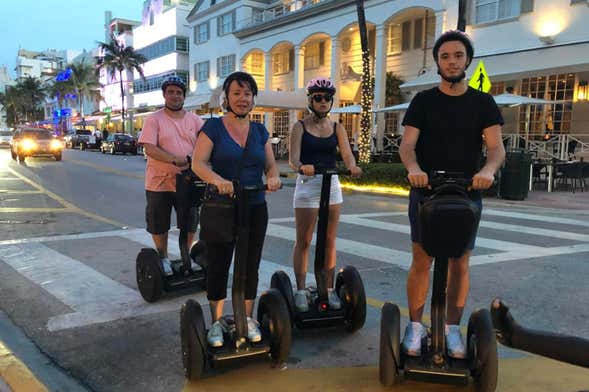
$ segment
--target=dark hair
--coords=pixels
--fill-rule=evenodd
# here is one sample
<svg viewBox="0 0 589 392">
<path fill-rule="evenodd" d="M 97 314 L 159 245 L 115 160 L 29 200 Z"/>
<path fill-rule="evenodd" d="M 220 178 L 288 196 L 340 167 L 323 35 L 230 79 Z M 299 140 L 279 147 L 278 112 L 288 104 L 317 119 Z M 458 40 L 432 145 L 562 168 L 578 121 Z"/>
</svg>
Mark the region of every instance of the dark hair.
<svg viewBox="0 0 589 392">
<path fill-rule="evenodd" d="M 433 56 L 436 63 L 438 62 L 438 53 L 440 48 L 443 43 L 450 41 L 458 41 L 462 43 L 465 47 L 468 60 L 466 67 L 467 69 L 473 59 L 474 55 L 474 48 L 472 43 L 469 37 L 463 32 L 459 30 L 451 30 L 442 34 L 436 41 L 433 48 Z"/>
<path fill-rule="evenodd" d="M 225 80 L 222 88 L 226 96 L 230 95 L 229 94 L 229 90 L 230 86 L 233 81 L 237 81 L 240 87 L 243 87 L 245 82 L 251 90 L 253 95 L 257 97 L 258 89 L 257 84 L 254 78 L 250 74 L 245 72 L 237 71 L 229 75 Z"/>
</svg>

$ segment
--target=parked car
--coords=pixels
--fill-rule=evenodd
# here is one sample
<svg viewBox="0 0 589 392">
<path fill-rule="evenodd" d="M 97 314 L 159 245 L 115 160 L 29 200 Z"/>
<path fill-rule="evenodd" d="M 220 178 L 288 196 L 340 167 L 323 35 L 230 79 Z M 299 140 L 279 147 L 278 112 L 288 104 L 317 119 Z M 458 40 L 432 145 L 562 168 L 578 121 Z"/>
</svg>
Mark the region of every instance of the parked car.
<svg viewBox="0 0 589 392">
<path fill-rule="evenodd" d="M 0 131 L 0 147 L 7 147 L 9 148 L 10 146 L 13 135 L 14 134 L 10 131 Z"/>
<path fill-rule="evenodd" d="M 53 156 L 57 162 L 62 160 L 62 152 L 64 148 L 64 144 L 60 139 L 55 137 L 52 132 L 44 129 L 30 128 L 23 128 L 16 132 L 12 139 L 11 148 L 11 153 L 12 159 L 24 162 L 25 158 L 31 156 Z"/>
<path fill-rule="evenodd" d="M 90 149 L 99 149 L 101 145 L 102 140 L 98 137 L 93 134 L 90 130 L 85 130 L 75 130 L 64 138 L 66 143 L 66 148 L 80 148 L 81 150 Z"/>
<path fill-rule="evenodd" d="M 132 136 L 124 134 L 119 133 L 115 133 L 108 136 L 107 140 L 102 142 L 100 150 L 103 154 L 108 152 L 113 155 L 119 152 L 124 154 L 126 153 L 130 153 L 137 156 L 137 142 Z"/>
</svg>

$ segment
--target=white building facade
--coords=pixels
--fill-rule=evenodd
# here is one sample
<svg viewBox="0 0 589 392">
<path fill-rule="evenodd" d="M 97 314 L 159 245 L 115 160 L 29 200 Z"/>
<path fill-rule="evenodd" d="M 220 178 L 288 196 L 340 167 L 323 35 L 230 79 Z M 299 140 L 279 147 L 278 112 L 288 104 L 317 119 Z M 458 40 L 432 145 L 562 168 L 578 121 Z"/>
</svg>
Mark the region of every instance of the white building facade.
<svg viewBox="0 0 589 392">
<path fill-rule="evenodd" d="M 197 0 L 187 1 L 151 0 L 145 2 L 141 24 L 133 29 L 133 45 L 135 50 L 145 56 L 148 61 L 143 64 L 144 79 L 135 71 L 133 77 L 133 107 L 135 111 L 164 106 L 164 102 L 161 90 L 161 84 L 168 76 L 178 76 L 188 84 L 189 78 L 189 39 L 191 31 L 186 19 Z"/>
</svg>

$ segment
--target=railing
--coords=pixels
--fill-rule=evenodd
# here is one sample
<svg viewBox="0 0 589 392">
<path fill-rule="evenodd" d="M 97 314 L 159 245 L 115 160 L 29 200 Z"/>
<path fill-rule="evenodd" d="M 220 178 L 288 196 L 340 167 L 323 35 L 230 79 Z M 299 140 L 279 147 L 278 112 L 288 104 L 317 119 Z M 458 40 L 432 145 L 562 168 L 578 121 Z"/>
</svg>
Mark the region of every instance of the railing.
<svg viewBox="0 0 589 392">
<path fill-rule="evenodd" d="M 261 24 L 266 23 L 285 16 L 308 9 L 320 3 L 328 1 L 335 1 L 333 0 L 296 0 L 265 10 L 263 12 L 254 14 L 250 17 L 237 22 L 236 30 L 240 30 Z"/>
<path fill-rule="evenodd" d="M 542 159 L 556 159 L 564 161 L 581 157 L 589 158 L 589 134 L 562 134 L 553 136 L 546 140 L 525 139 L 524 135 L 518 134 L 503 134 L 503 141 L 506 148 L 523 148 L 528 150 L 533 154 L 535 158 Z"/>
</svg>

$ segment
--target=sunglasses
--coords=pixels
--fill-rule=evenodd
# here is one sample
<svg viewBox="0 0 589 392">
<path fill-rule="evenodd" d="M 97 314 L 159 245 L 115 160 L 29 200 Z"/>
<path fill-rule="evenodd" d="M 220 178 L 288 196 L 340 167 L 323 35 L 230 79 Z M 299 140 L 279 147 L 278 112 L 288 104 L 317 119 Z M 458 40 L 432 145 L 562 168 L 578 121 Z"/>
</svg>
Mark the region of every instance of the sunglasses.
<svg viewBox="0 0 589 392">
<path fill-rule="evenodd" d="M 333 96 L 331 95 L 313 95 L 312 98 L 314 102 L 319 103 L 323 101 L 328 102 L 332 101 L 333 100 Z"/>
</svg>

